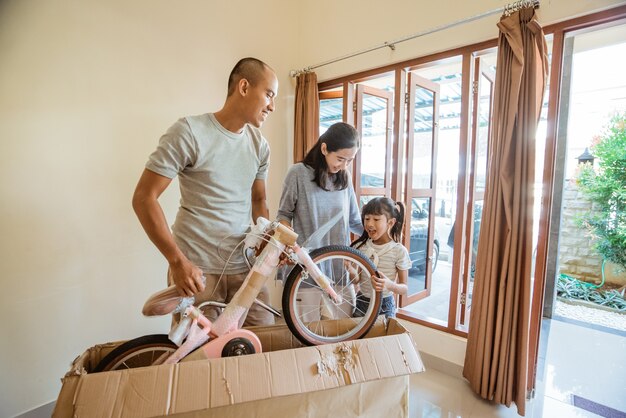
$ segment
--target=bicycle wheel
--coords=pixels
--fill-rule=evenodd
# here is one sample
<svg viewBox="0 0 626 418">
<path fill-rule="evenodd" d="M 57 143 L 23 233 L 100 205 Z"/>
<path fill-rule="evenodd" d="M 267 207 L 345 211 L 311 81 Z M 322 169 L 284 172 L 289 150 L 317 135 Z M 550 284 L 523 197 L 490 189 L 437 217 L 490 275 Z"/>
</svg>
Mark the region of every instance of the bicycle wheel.
<svg viewBox="0 0 626 418">
<path fill-rule="evenodd" d="M 361 338 L 368 332 L 375 322 L 379 312 L 381 301 L 381 292 L 375 292 L 363 317 L 352 317 L 357 301 L 350 292 L 356 276 L 362 281 L 370 280 L 376 269 L 372 262 L 360 251 L 347 246 L 332 245 L 312 251 L 309 256 L 330 279 L 335 289 L 345 301 L 341 304 L 336 304 L 308 275 L 301 265 L 296 265 L 290 273 L 285 283 L 282 300 L 283 312 L 287 324 L 292 333 L 305 345 L 316 345 L 339 342 Z M 350 262 L 359 275 L 349 275 L 344 262 Z M 328 321 L 342 318 L 344 321 Z"/>
<path fill-rule="evenodd" d="M 173 353 L 178 347 L 174 343 L 169 340 L 168 335 L 162 334 L 156 334 L 154 335 L 147 335 L 130 340 L 120 345 L 103 358 L 94 369 L 92 373 L 107 371 L 119 370 L 150 366 L 163 355 Z"/>
</svg>

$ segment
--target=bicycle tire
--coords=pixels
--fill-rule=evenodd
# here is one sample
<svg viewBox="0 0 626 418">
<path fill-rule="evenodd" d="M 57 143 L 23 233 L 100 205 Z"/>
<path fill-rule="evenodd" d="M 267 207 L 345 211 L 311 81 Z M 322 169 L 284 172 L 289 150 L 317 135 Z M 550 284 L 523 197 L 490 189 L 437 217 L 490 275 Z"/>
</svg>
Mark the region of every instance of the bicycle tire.
<svg viewBox="0 0 626 418">
<path fill-rule="evenodd" d="M 369 331 L 374 324 L 378 316 L 381 303 L 381 292 L 375 292 L 364 316 L 356 318 L 351 317 L 352 312 L 344 312 L 345 316 L 351 318 L 344 321 L 342 329 L 330 326 L 329 322 L 321 318 L 310 319 L 310 314 L 317 315 L 314 311 L 320 307 L 315 305 L 316 292 L 320 293 L 319 297 L 336 307 L 328 295 L 324 292 L 304 274 L 303 266 L 298 264 L 291 271 L 286 281 L 282 299 L 283 313 L 286 323 L 293 334 L 305 345 L 317 345 L 341 342 L 361 338 Z M 345 288 L 354 281 L 348 277 L 347 272 L 343 269 L 344 261 L 352 262 L 362 273 L 362 280 L 371 280 L 371 276 L 376 273 L 376 266 L 360 251 L 348 246 L 333 245 L 316 249 L 309 254 L 312 260 L 328 275 L 329 269 L 332 269 L 331 281 L 335 287 Z M 314 294 L 313 302 L 308 304 L 303 298 L 306 294 L 304 289 L 318 289 L 309 291 L 309 295 Z"/>
<path fill-rule="evenodd" d="M 94 369 L 92 373 L 151 366 L 163 353 L 172 353 L 179 347 L 170 340 L 166 334 L 154 334 L 140 337 L 127 341 L 116 348 L 103 358 Z"/>
</svg>

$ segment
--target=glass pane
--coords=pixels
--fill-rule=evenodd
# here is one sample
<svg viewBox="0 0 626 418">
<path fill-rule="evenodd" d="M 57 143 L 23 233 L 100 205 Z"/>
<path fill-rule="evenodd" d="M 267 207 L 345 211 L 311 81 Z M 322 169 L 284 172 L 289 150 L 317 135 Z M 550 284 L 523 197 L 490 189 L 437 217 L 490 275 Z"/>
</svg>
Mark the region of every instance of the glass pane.
<svg viewBox="0 0 626 418">
<path fill-rule="evenodd" d="M 491 114 L 493 103 L 493 81 L 495 77 L 495 65 L 497 58 L 497 51 L 495 50 L 490 53 L 482 55 L 480 59 L 480 66 L 479 85 L 476 124 L 476 141 L 473 159 L 475 160 L 474 170 L 475 172 L 472 210 L 471 217 L 472 239 L 466 244 L 469 248 L 469 260 L 465 260 L 462 269 L 462 277 L 464 281 L 461 286 L 461 292 L 465 294 L 465 305 L 459 303 L 459 309 L 465 309 L 465 315 L 460 315 L 459 327 L 465 331 L 469 322 L 469 317 L 472 300 L 479 232 L 482 217 L 483 201 L 486 188 L 489 130 L 490 131 Z"/>
<path fill-rule="evenodd" d="M 540 117 L 536 135 L 535 175 L 534 192 L 533 225 L 533 240 L 532 277 L 534 277 L 534 268 L 535 264 L 536 250 L 538 243 L 539 224 L 540 220 L 542 201 L 545 152 L 546 147 L 547 127 L 548 107 L 550 95 L 550 85 L 548 84 L 544 95 Z M 547 40 L 549 62 L 552 58 L 551 52 L 552 50 L 552 35 L 548 35 Z M 548 75 L 548 81 L 551 79 Z"/>
<path fill-rule="evenodd" d="M 408 295 L 416 293 L 425 289 L 425 270 L 427 262 L 427 251 L 429 220 L 429 210 L 430 198 L 413 198 L 410 213 L 410 241 L 409 252 L 412 266 L 409 271 L 408 286 Z"/>
<path fill-rule="evenodd" d="M 474 277 L 476 258 L 478 248 L 478 244 L 484 204 L 484 200 L 479 200 L 474 203 L 473 212 L 474 219 L 473 224 L 472 243 L 470 276 L 473 280 Z"/>
<path fill-rule="evenodd" d="M 414 137 L 413 152 L 413 170 L 412 185 L 413 189 L 431 188 L 432 155 L 433 141 L 434 114 L 433 110 L 435 94 L 431 91 L 423 88 L 417 88 L 415 95 L 415 114 L 413 124 Z"/>
<path fill-rule="evenodd" d="M 456 215 L 459 156 L 461 129 L 462 62 L 460 57 L 456 57 L 434 66 L 417 70 L 418 75 L 438 84 L 440 89 L 437 134 L 436 177 L 436 184 L 433 184 L 436 200 L 431 203 L 434 214 L 434 234 L 430 238 L 433 244 L 432 259 L 433 272 L 429 296 L 414 303 L 405 308 L 434 323 L 447 325 L 449 312 L 453 264 L 452 247 L 448 246 L 449 237 L 454 235 L 453 221 Z M 419 179 L 419 183 L 423 187 L 430 187 L 431 179 L 425 175 L 423 164 L 431 171 L 430 156 L 432 149 L 432 133 L 424 133 L 424 138 L 419 142 L 414 143 L 422 158 L 419 162 L 413 161 L 414 169 L 421 170 L 422 175 Z M 433 128 L 432 106 L 426 113 L 427 98 L 424 96 L 425 90 L 420 91 L 423 102 L 418 108 L 416 99 L 416 113 L 428 121 L 428 125 L 421 125 L 424 129 Z M 413 187 L 417 189 L 415 175 Z M 430 91 L 430 101 L 434 98 Z"/>
<path fill-rule="evenodd" d="M 470 250 L 469 273 L 467 277 L 468 282 L 465 287 L 466 301 L 467 311 L 468 315 L 462 316 L 460 323 L 461 329 L 467 330 L 467 327 L 469 323 L 469 314 L 472 301 L 473 290 L 475 270 L 479 236 L 484 202 L 481 200 L 477 200 L 473 206 L 473 215 L 472 238 L 471 242 L 467 245 L 470 245 Z M 455 234 L 453 228 L 448 238 L 448 245 L 451 246 L 454 244 L 454 238 Z"/>
<path fill-rule="evenodd" d="M 362 159 L 361 168 L 361 187 L 384 187 L 386 158 L 387 158 L 387 124 L 388 104 L 386 99 L 368 94 L 363 94 L 362 135 L 362 146 L 360 151 L 360 155 Z"/>
<path fill-rule="evenodd" d="M 331 99 L 326 99 L 320 100 L 320 107 L 319 112 L 320 112 L 319 135 L 323 134 L 332 124 L 342 121 L 343 107 L 343 98 L 335 98 Z"/>
<path fill-rule="evenodd" d="M 370 132 L 364 131 L 363 146 L 360 152 L 362 163 L 360 168 L 361 174 L 360 183 L 362 188 L 373 187 L 382 188 L 385 184 L 385 178 L 390 182 L 395 174 L 392 166 L 392 170 L 384 175 L 384 158 L 391 158 L 391 156 L 386 154 L 386 149 L 379 155 L 376 154 L 376 147 L 381 147 L 385 140 L 385 136 L 389 131 L 393 123 L 393 104 L 387 102 L 383 99 L 373 100 L 377 98 L 369 94 L 364 94 L 364 113 L 368 114 L 378 113 L 368 120 L 364 115 L 364 122 L 366 126 L 370 123 L 374 123 L 374 129 Z M 375 78 L 362 81 L 359 84 L 388 92 L 393 95 L 395 84 L 395 72 L 381 74 Z M 391 120 L 386 123 L 387 106 L 392 106 Z M 368 135 L 378 136 L 378 138 L 365 138 L 366 133 Z M 380 109 L 370 106 L 382 106 Z M 364 151 L 367 144 L 368 150 Z M 371 146 L 365 142 L 371 142 Z M 382 130 L 387 128 L 387 132 Z"/>
<path fill-rule="evenodd" d="M 361 208 L 371 200 L 377 197 L 383 197 L 381 196 L 372 195 L 368 195 L 366 196 L 361 196 L 359 200 L 359 202 L 360 208 Z"/>
<path fill-rule="evenodd" d="M 490 111 L 492 86 L 492 82 L 484 73 L 481 74 L 478 108 L 478 128 L 476 141 L 475 168 L 475 193 L 484 193 L 485 189 L 486 179 L 487 151 L 490 116 Z"/>
</svg>

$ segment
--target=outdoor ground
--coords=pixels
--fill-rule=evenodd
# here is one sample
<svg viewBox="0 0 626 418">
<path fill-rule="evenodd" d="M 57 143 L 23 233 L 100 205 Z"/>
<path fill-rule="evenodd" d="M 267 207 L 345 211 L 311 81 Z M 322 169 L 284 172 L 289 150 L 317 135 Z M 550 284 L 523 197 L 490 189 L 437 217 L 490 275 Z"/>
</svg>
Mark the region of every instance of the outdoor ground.
<svg viewBox="0 0 626 418">
<path fill-rule="evenodd" d="M 554 315 L 592 324 L 598 325 L 623 331 L 626 331 L 626 313 L 620 313 L 569 303 L 557 300 L 555 306 Z"/>
</svg>

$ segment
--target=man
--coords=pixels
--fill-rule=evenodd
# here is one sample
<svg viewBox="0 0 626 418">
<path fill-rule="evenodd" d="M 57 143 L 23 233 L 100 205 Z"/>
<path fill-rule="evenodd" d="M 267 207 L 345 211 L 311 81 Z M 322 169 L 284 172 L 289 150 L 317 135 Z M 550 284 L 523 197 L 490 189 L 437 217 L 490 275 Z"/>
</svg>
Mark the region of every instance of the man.
<svg viewBox="0 0 626 418">
<path fill-rule="evenodd" d="M 269 165 L 269 147 L 259 130 L 268 115 L 273 112 L 278 83 L 275 73 L 268 65 L 255 58 L 244 58 L 235 65 L 228 80 L 228 94 L 222 109 L 217 112 L 179 119 L 161 138 L 156 151 L 151 154 L 133 195 L 133 207 L 147 235 L 167 260 L 169 265 L 168 282 L 176 285 L 181 295 L 196 295 L 196 302 L 211 300 L 228 302 L 242 284 L 248 271 L 240 247 L 234 249 L 243 238 L 251 219 L 269 216 L 266 200 L 265 182 Z M 158 199 L 178 174 L 180 187 L 181 203 L 171 233 Z M 273 323 L 273 316 L 257 304 L 252 304 L 245 325 L 257 325 Z M 258 297 L 265 303 L 269 300 L 266 286 Z M 217 314 L 209 311 L 208 316 L 214 320 Z"/>
</svg>

